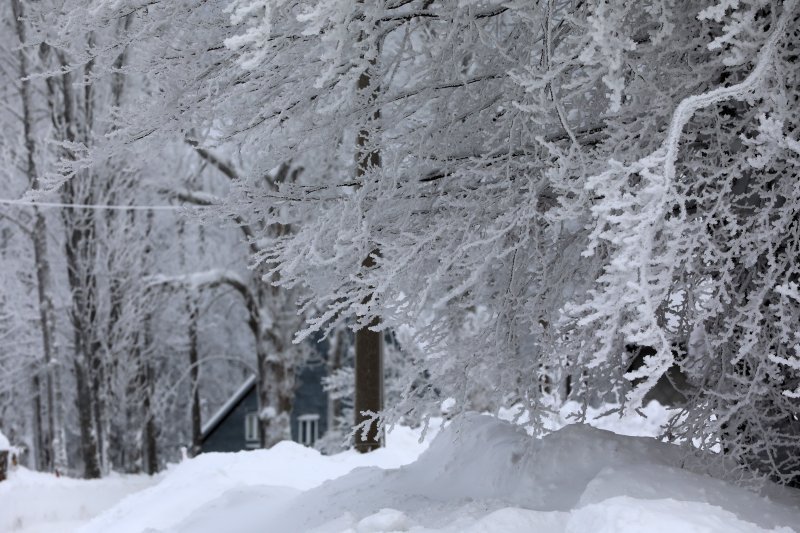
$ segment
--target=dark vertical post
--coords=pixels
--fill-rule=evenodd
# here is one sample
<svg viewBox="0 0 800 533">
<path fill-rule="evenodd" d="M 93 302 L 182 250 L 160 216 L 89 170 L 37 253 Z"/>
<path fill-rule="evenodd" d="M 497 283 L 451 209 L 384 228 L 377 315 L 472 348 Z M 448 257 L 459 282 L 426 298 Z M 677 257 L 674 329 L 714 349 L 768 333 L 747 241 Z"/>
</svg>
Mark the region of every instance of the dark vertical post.
<svg viewBox="0 0 800 533">
<path fill-rule="evenodd" d="M 383 409 L 383 360 L 382 333 L 368 329 L 378 325 L 380 321 L 376 317 L 369 325 L 358 330 L 355 336 L 355 397 L 354 401 L 355 421 L 357 426 L 367 421 L 370 417 L 361 413 L 367 412 L 376 413 Z M 359 182 L 369 171 L 381 167 L 380 153 L 377 147 L 377 123 L 380 117 L 380 113 L 377 107 L 360 128 L 356 140 L 357 149 L 356 160 L 356 177 Z M 365 97 L 370 105 L 374 105 L 378 95 L 377 83 L 373 83 L 371 69 L 377 64 L 374 56 L 365 71 L 361 73 L 357 84 L 359 96 Z M 364 454 L 382 446 L 382 435 L 378 430 L 377 423 L 373 423 L 366 433 L 366 438 L 362 439 L 362 430 L 357 431 L 355 441 L 356 450 Z M 374 268 L 379 251 L 375 250 L 361 263 L 365 270 Z"/>
<path fill-rule="evenodd" d="M 191 419 L 192 437 L 191 456 L 193 457 L 199 454 L 201 450 L 201 415 L 199 391 L 199 359 L 198 336 L 198 319 L 199 309 L 196 301 L 196 297 L 193 293 L 190 297 L 189 329 L 188 333 L 189 341 L 189 353 L 191 396 Z"/>
<path fill-rule="evenodd" d="M 383 334 L 365 327 L 356 332 L 355 347 L 356 352 L 355 363 L 355 417 L 356 425 L 362 424 L 371 417 L 361 413 L 366 412 L 376 413 L 382 410 L 383 404 Z M 366 434 L 366 439 L 362 439 L 362 431 L 358 430 L 356 434 L 355 445 L 357 451 L 364 453 L 374 450 L 382 446 L 383 440 L 381 432 L 379 432 L 377 423 L 373 423 L 369 428 Z M 377 318 L 370 323 L 370 327 L 377 326 L 379 322 Z"/>
</svg>

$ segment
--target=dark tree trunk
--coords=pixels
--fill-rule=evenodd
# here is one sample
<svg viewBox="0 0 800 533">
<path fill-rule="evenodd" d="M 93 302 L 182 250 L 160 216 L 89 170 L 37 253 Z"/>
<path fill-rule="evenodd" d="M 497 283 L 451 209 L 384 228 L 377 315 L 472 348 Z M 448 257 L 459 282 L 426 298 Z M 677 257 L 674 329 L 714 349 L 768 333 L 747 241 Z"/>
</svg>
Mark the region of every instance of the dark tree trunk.
<svg viewBox="0 0 800 533">
<path fill-rule="evenodd" d="M 47 459 L 44 447 L 44 432 L 42 420 L 41 386 L 38 372 L 39 370 L 34 362 L 31 369 L 32 409 L 33 424 L 32 425 L 32 437 L 34 449 L 33 458 L 33 467 L 38 470 L 43 470 L 47 469 Z"/>
<path fill-rule="evenodd" d="M 81 454 L 84 465 L 84 477 L 88 479 L 100 478 L 101 474 L 99 458 L 97 452 L 97 444 L 93 427 L 91 402 L 88 379 L 85 371 L 88 366 L 77 357 L 73 363 L 77 390 L 76 405 L 78 412 L 78 420 L 81 439 Z"/>
<path fill-rule="evenodd" d="M 382 334 L 364 327 L 357 331 L 355 337 L 355 390 L 354 409 L 356 426 L 366 423 L 383 409 L 383 365 Z M 372 169 L 378 168 L 381 164 L 380 153 L 376 147 L 376 127 L 381 113 L 376 109 L 368 124 L 363 125 L 359 130 L 356 140 L 357 149 L 356 160 L 356 175 L 357 181 L 364 176 Z M 365 434 L 360 428 L 355 435 L 355 447 L 361 454 L 382 447 L 383 439 L 376 422 L 371 424 Z M 372 82 L 370 68 L 359 75 L 358 92 L 369 92 L 367 98 L 370 104 L 374 104 L 379 92 Z M 375 249 L 364 261 L 362 265 L 366 270 L 375 267 L 375 260 L 379 252 Z M 376 327 L 379 322 L 376 318 L 368 327 Z M 374 58 L 370 63 L 370 67 L 375 65 Z"/>
<path fill-rule="evenodd" d="M 356 426 L 366 423 L 373 417 L 368 413 L 379 413 L 383 407 L 383 358 L 382 333 L 363 328 L 356 332 L 355 347 L 356 354 L 355 361 L 355 394 L 354 405 Z M 355 440 L 355 447 L 359 452 L 364 453 L 374 450 L 382 446 L 382 435 L 378 428 L 377 422 L 370 424 L 365 436 L 360 428 L 356 433 Z M 378 322 L 376 318 L 369 326 L 377 326 Z"/>
<path fill-rule="evenodd" d="M 97 292 L 96 277 L 93 270 L 95 225 L 93 214 L 88 210 L 73 210 L 64 214 L 65 226 L 69 234 L 65 244 L 68 279 L 72 297 L 71 319 L 73 328 L 74 348 L 74 365 L 76 384 L 76 404 L 78 412 L 82 457 L 84 464 L 84 477 L 89 478 L 96 478 L 101 476 L 101 465 L 98 446 L 98 407 L 94 395 L 98 393 L 98 382 L 96 376 L 99 365 L 97 361 L 96 344 L 93 340 L 93 326 L 96 320 L 96 302 Z M 64 188 L 64 199 L 66 203 L 84 203 L 87 199 L 82 196 L 77 198 L 74 181 L 69 181 Z"/>
<path fill-rule="evenodd" d="M 0 481 L 4 481 L 7 476 L 7 472 L 8 458 L 9 452 L 5 450 L 0 450 Z"/>
<path fill-rule="evenodd" d="M 189 357 L 191 389 L 191 415 L 192 443 L 190 452 L 192 456 L 198 455 L 201 450 L 201 415 L 199 389 L 199 364 L 198 341 L 198 309 L 196 301 L 192 299 L 189 304 L 190 308 L 189 317 L 189 328 L 188 332 L 189 344 Z"/>
<path fill-rule="evenodd" d="M 154 414 L 152 408 L 152 391 L 148 390 L 143 402 L 143 407 L 146 414 L 146 420 L 144 430 L 144 454 L 146 459 L 145 470 L 150 476 L 158 472 L 157 439 L 157 431 Z M 148 376 L 148 389 L 149 389 L 152 382 L 152 371 L 148 364 L 145 372 Z"/>
<path fill-rule="evenodd" d="M 141 400 L 141 410 L 143 425 L 141 434 L 143 467 L 145 472 L 151 475 L 158 472 L 157 440 L 158 434 L 153 403 L 154 385 L 154 375 L 150 353 L 152 345 L 151 328 L 150 329 L 151 316 L 147 315 L 144 321 L 144 334 L 139 338 L 144 342 L 138 345 L 136 352 L 137 366 L 137 387 Z"/>
</svg>

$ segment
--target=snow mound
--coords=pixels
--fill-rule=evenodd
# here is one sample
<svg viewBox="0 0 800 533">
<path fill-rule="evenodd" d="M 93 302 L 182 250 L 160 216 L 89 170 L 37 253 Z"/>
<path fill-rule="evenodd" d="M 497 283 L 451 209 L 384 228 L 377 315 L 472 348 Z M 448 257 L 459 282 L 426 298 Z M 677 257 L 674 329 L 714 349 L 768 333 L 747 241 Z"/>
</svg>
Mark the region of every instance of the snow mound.
<svg viewBox="0 0 800 533">
<path fill-rule="evenodd" d="M 533 439 L 519 427 L 490 416 L 468 414 L 447 426 L 417 461 L 395 470 L 361 468 L 310 490 L 267 501 L 252 492 L 249 500 L 241 494 L 225 494 L 167 531 L 193 533 L 218 531 L 221 523 L 231 533 L 264 531 L 265 524 L 271 533 L 309 531 L 320 533 L 347 532 L 351 533 L 395 531 L 432 532 L 490 531 L 495 532 L 534 531 L 571 533 L 637 531 L 725 532 L 790 531 L 800 522 L 800 510 L 716 480 L 681 469 L 682 449 L 650 438 L 624 436 L 583 425 L 568 426 L 540 439 Z M 799 493 L 787 489 L 781 493 L 787 499 L 800 504 Z"/>
<path fill-rule="evenodd" d="M 613 433 L 582 425 L 569 425 L 540 439 L 532 439 L 520 427 L 483 415 L 468 415 L 446 429 L 412 467 L 397 475 L 423 485 L 422 493 L 429 497 L 445 494 L 452 498 L 499 499 L 525 508 L 543 510 L 566 510 L 574 507 L 589 482 L 604 468 L 636 464 L 659 465 L 677 464 L 682 456 L 679 448 L 650 439 L 623 438 Z"/>
<path fill-rule="evenodd" d="M 610 532 L 753 533 L 757 532 L 790 533 L 800 522 L 800 491 L 768 485 L 769 498 L 683 468 L 684 449 L 646 437 L 624 436 L 585 425 L 568 425 L 540 439 L 529 436 L 524 428 L 491 416 L 474 414 L 458 417 L 423 443 L 418 443 L 419 431 L 398 427 L 388 440 L 390 447 L 363 456 L 352 451 L 329 456 L 287 441 L 270 449 L 227 454 L 205 454 L 172 467 L 157 484 L 129 496 L 76 531 L 83 533 L 285 533 L 376 533 L 406 531 L 416 533 L 563 533 Z"/>
<path fill-rule="evenodd" d="M 10 443 L 7 437 L 0 430 L 0 451 L 7 451 L 11 449 Z"/>
<path fill-rule="evenodd" d="M 622 496 L 607 499 L 601 503 L 588 505 L 575 511 L 568 522 L 565 531 L 569 533 L 578 532 L 609 533 L 642 533 L 708 532 L 731 533 L 758 533 L 766 530 L 755 524 L 741 520 L 732 512 L 700 502 L 682 501 L 671 499 L 645 500 Z M 790 532 L 791 528 L 785 527 L 772 530 Z"/>
<path fill-rule="evenodd" d="M 442 421 L 434 420 L 428 437 L 420 443 L 420 431 L 399 425 L 387 437 L 389 446 L 366 455 L 351 451 L 329 456 L 291 441 L 284 441 L 267 450 L 255 450 L 232 453 L 205 453 L 170 468 L 159 484 L 128 497 L 107 512 L 96 517 L 78 531 L 82 533 L 133 533 L 168 530 L 182 522 L 193 524 L 197 515 L 202 515 L 202 523 L 188 529 L 205 528 L 210 531 L 229 531 L 227 513 L 240 507 L 268 508 L 285 502 L 304 491 L 346 474 L 358 467 L 371 466 L 381 470 L 395 468 L 413 461 L 426 449 Z"/>
</svg>

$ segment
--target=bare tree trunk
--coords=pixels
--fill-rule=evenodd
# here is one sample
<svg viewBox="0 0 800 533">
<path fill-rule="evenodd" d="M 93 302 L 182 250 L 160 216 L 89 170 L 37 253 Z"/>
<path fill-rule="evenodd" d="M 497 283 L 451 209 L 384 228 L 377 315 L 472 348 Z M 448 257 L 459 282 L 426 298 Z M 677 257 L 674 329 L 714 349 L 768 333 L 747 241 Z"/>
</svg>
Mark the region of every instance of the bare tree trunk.
<svg viewBox="0 0 800 533">
<path fill-rule="evenodd" d="M 262 305 L 269 296 L 273 309 L 273 324 L 269 330 L 260 332 L 256 339 L 258 346 L 257 353 L 259 376 L 260 433 L 263 447 L 269 448 L 281 441 L 291 439 L 291 414 L 294 403 L 296 348 L 286 336 L 291 335 L 291 328 L 287 321 L 285 306 L 289 304 L 291 297 L 287 290 L 273 287 L 268 297 L 265 290 L 259 290 L 259 299 Z"/>
<path fill-rule="evenodd" d="M 144 455 L 146 459 L 145 470 L 150 476 L 158 472 L 157 439 L 157 430 L 152 403 L 153 389 L 153 373 L 151 365 L 147 362 L 144 369 L 145 375 L 145 393 L 143 401 L 143 409 L 145 414 L 144 439 Z"/>
<path fill-rule="evenodd" d="M 32 441 L 33 449 L 32 458 L 33 468 L 44 471 L 47 467 L 44 446 L 43 426 L 42 421 L 41 388 L 39 374 L 39 370 L 35 361 L 31 366 L 32 420 Z"/>
<path fill-rule="evenodd" d="M 383 344 L 382 333 L 363 328 L 356 332 L 355 347 L 355 392 L 354 405 L 356 426 L 363 424 L 370 424 L 365 436 L 361 430 L 357 431 L 355 437 L 355 449 L 363 454 L 383 446 L 383 438 L 376 422 L 370 422 L 375 414 L 380 412 L 383 407 Z M 379 325 L 376 318 L 369 326 L 373 327 Z"/>
<path fill-rule="evenodd" d="M 93 213 L 82 209 L 73 211 L 64 215 L 68 235 L 65 243 L 68 277 L 72 298 L 71 318 L 73 327 L 74 349 L 74 364 L 77 393 L 76 400 L 82 444 L 81 448 L 84 465 L 84 475 L 87 479 L 100 477 L 102 471 L 98 440 L 99 420 L 95 396 L 98 387 L 96 375 L 98 370 L 97 356 L 93 328 L 96 318 L 97 280 L 93 270 L 94 246 L 93 240 L 95 235 Z M 76 203 L 75 183 L 71 181 L 64 185 L 65 192 L 64 197 L 65 203 Z"/>
<path fill-rule="evenodd" d="M 261 377 L 259 384 L 259 403 L 263 406 L 260 418 L 263 443 L 264 448 L 271 447 L 283 440 L 291 440 L 291 433 L 290 418 L 293 405 L 293 387 L 287 387 L 288 382 L 294 384 L 294 369 L 289 367 L 282 361 L 277 360 L 274 356 L 261 357 L 260 371 Z"/>
<path fill-rule="evenodd" d="M 77 391 L 76 405 L 78 412 L 79 429 L 81 437 L 81 454 L 84 464 L 84 477 L 88 479 L 99 478 L 101 474 L 99 458 L 97 452 L 97 444 L 93 424 L 88 378 L 85 371 L 87 367 L 84 356 L 76 355 L 74 362 L 74 369 Z M 83 354 L 83 348 L 80 348 L 79 354 Z M 76 343 L 82 342 L 76 339 Z"/>
<path fill-rule="evenodd" d="M 349 344 L 347 337 L 347 330 L 343 328 L 338 328 L 335 335 L 332 340 L 328 354 L 327 367 L 327 375 L 331 376 L 342 367 Z M 332 398 L 329 392 L 327 405 L 328 409 L 328 423 L 329 430 L 335 428 L 335 422 L 341 411 L 341 400 L 337 398 Z"/>
<path fill-rule="evenodd" d="M 57 435 L 63 435 L 63 427 L 55 428 L 55 421 L 61 419 L 54 416 L 56 409 L 54 394 L 55 372 L 55 364 L 53 354 L 53 337 L 54 325 L 50 281 L 50 270 L 47 246 L 47 228 L 45 219 L 38 209 L 34 209 L 34 227 L 32 235 L 34 248 L 38 300 L 42 338 L 42 344 L 46 381 L 47 407 L 48 424 L 46 432 L 42 426 L 42 407 L 39 368 L 34 369 L 32 381 L 34 392 L 34 437 L 36 448 L 36 467 L 45 470 L 51 470 L 54 456 L 61 458 L 61 453 L 55 453 L 56 448 L 63 445 Z M 17 0 L 11 0 L 12 11 L 15 19 L 15 27 L 20 46 L 18 52 L 20 83 L 20 95 L 22 102 L 24 138 L 27 155 L 27 166 L 26 170 L 30 187 L 34 190 L 40 188 L 36 166 L 36 145 L 33 134 L 32 93 L 27 53 L 24 47 L 26 36 L 22 4 Z"/>
<path fill-rule="evenodd" d="M 93 327 L 96 317 L 96 298 L 97 294 L 96 277 L 92 269 L 94 226 L 93 216 L 90 212 L 74 213 L 65 216 L 65 223 L 69 233 L 66 242 L 66 250 L 68 277 L 72 295 L 72 306 L 71 315 L 75 348 L 74 364 L 77 390 L 77 405 L 82 443 L 81 447 L 83 458 L 86 478 L 95 478 L 101 476 L 101 461 L 98 448 L 98 413 L 94 396 L 97 392 L 97 380 L 95 376 L 98 370 L 97 353 L 97 346 L 93 339 Z M 72 181 L 65 185 L 65 203 L 75 203 L 75 197 Z"/>
<path fill-rule="evenodd" d="M 144 448 L 143 453 L 145 460 L 145 470 L 148 474 L 152 475 L 158 472 L 159 463 L 157 453 L 157 441 L 158 433 L 153 406 L 153 400 L 155 385 L 155 377 L 151 362 L 151 349 L 153 345 L 151 330 L 152 315 L 148 312 L 144 319 L 144 345 L 141 352 L 143 376 L 144 380 L 142 387 L 143 399 L 144 427 L 143 444 Z M 154 225 L 154 214 L 153 210 L 148 210 L 146 218 L 146 236 L 148 243 L 145 247 L 143 255 L 143 260 L 152 254 L 152 248 L 149 243 L 149 239 Z"/>
<path fill-rule="evenodd" d="M 54 468 L 57 473 L 64 473 L 69 468 L 66 441 L 66 430 L 64 422 L 63 399 L 60 378 L 60 366 L 53 361 L 48 367 L 51 377 L 54 401 L 52 408 L 54 422 L 53 437 L 54 459 Z"/>
<path fill-rule="evenodd" d="M 79 417 L 82 456 L 84 463 L 84 475 L 88 478 L 100 477 L 102 465 L 98 440 L 101 427 L 100 405 L 98 404 L 100 363 L 95 329 L 97 321 L 98 291 L 95 268 L 96 252 L 96 223 L 94 211 L 74 208 L 62 211 L 66 233 L 65 246 L 68 280 L 72 297 L 71 319 L 75 346 L 73 364 L 76 375 L 76 401 Z M 63 125 L 63 136 L 68 142 L 73 143 L 77 141 L 79 131 L 83 131 L 84 141 L 88 142 L 92 112 L 91 103 L 87 101 L 84 107 L 84 120 L 89 121 L 79 128 L 75 109 L 77 100 L 74 94 L 71 73 L 66 69 L 60 78 L 61 105 L 57 112 L 56 101 L 51 101 L 51 112 L 60 114 L 53 122 Z M 94 203 L 93 186 L 93 176 L 84 172 L 77 176 L 70 177 L 63 186 L 63 201 L 68 204 L 90 204 Z M 58 54 L 61 67 L 65 69 L 69 66 L 65 56 Z M 88 86 L 83 89 L 85 97 L 91 99 L 92 88 Z M 72 158 L 73 154 L 65 150 L 63 155 L 67 158 Z M 55 92 L 50 97 L 55 98 Z"/>
<path fill-rule="evenodd" d="M 259 385 L 258 389 L 261 412 L 259 417 L 261 429 L 262 447 L 269 448 L 281 441 L 291 439 L 291 416 L 294 400 L 294 389 L 295 381 L 293 359 L 287 351 L 287 346 L 292 347 L 282 336 L 287 331 L 281 331 L 279 324 L 273 324 L 269 331 L 262 331 L 260 341 L 261 347 L 258 351 Z"/>
<path fill-rule="evenodd" d="M 153 404 L 154 374 L 150 360 L 150 349 L 152 345 L 150 330 L 151 317 L 149 314 L 145 317 L 143 326 L 144 332 L 138 336 L 133 355 L 136 366 L 136 373 L 134 389 L 134 396 L 140 404 L 141 424 L 139 435 L 141 444 L 138 456 L 141 461 L 141 465 L 144 471 L 151 475 L 157 473 L 158 469 L 157 444 L 157 428 Z"/>
<path fill-rule="evenodd" d="M 191 413 L 192 443 L 190 452 L 192 456 L 198 455 L 201 450 L 201 414 L 199 390 L 199 361 L 198 338 L 198 318 L 199 311 L 195 296 L 191 294 L 189 304 L 189 328 L 188 332 L 189 344 L 190 381 L 191 385 Z"/>
<path fill-rule="evenodd" d="M 367 326 L 356 331 L 355 348 L 355 394 L 354 403 L 355 423 L 357 427 L 363 424 L 370 425 L 365 433 L 358 429 L 355 440 L 355 449 L 363 454 L 383 446 L 383 439 L 377 423 L 371 422 L 373 416 L 383 409 L 383 364 L 382 333 L 374 331 L 368 328 L 377 326 L 379 322 L 376 318 Z M 375 147 L 374 131 L 370 131 L 370 123 L 374 127 L 381 115 L 376 109 L 368 124 L 363 125 L 357 134 L 356 175 L 357 181 L 371 169 L 378 168 L 381 164 L 379 151 Z M 370 91 L 368 99 L 371 104 L 375 102 L 378 90 L 373 86 L 369 67 L 359 76 L 358 91 Z M 362 264 L 365 269 L 374 267 L 377 250 L 369 255 Z M 370 68 L 375 66 L 375 59 L 371 59 Z"/>
</svg>

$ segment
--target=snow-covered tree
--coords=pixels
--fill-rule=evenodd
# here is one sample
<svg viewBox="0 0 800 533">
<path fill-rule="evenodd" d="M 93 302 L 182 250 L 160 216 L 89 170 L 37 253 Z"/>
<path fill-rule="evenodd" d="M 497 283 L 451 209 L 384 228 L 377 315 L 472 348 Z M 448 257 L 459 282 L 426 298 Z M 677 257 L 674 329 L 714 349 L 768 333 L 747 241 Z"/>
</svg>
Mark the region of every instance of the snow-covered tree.
<svg viewBox="0 0 800 533">
<path fill-rule="evenodd" d="M 430 372 L 438 393 L 408 395 L 387 417 L 450 395 L 465 402 L 473 385 L 486 378 L 496 386 L 496 401 L 526 402 L 536 409 L 543 375 L 573 375 L 579 394 L 627 390 L 626 404 L 633 409 L 669 366 L 677 364 L 695 385 L 676 431 L 708 448 L 720 446 L 747 466 L 786 482 L 797 481 L 800 429 L 796 420 L 798 375 L 796 249 L 798 245 L 797 138 L 798 116 L 797 49 L 800 14 L 795 1 L 711 2 L 534 2 L 257 2 L 237 0 L 231 6 L 232 20 L 245 28 L 226 44 L 241 53 L 242 76 L 260 80 L 254 91 L 260 106 L 237 131 L 258 130 L 265 158 L 309 157 L 304 181 L 257 197 L 259 208 L 274 207 L 275 216 L 307 219 L 295 234 L 278 237 L 261 260 L 275 267 L 284 285 L 303 285 L 320 312 L 309 328 L 329 328 L 355 316 L 363 327 L 379 317 L 381 329 L 410 324 L 427 356 L 419 364 Z M 356 140 L 368 128 L 369 150 L 380 150 L 382 164 L 354 179 Z M 629 373 L 628 343 L 652 346 L 657 351 L 639 370 Z M 374 266 L 365 269 L 364 258 L 374 251 Z M 369 85 L 359 84 L 359 77 L 369 69 Z M 674 357 L 680 345 L 689 347 L 686 356 Z"/>
<path fill-rule="evenodd" d="M 124 78 L 139 80 L 145 88 L 131 96 L 130 104 L 139 110 L 136 115 L 120 113 L 119 128 L 86 152 L 85 163 L 93 167 L 104 157 L 115 157 L 135 146 L 140 150 L 161 150 L 164 143 L 180 142 L 202 164 L 193 166 L 215 172 L 229 181 L 228 187 L 238 190 L 246 184 L 254 190 L 268 194 L 283 182 L 295 182 L 302 174 L 303 158 L 268 159 L 247 156 L 244 151 L 258 144 L 258 138 L 231 137 L 240 116 L 256 106 L 258 95 L 252 93 L 261 80 L 243 75 L 235 61 L 238 54 L 224 47 L 224 40 L 234 35 L 224 4 L 189 0 L 142 6 L 139 2 L 122 1 L 96 4 L 82 0 L 70 0 L 62 8 L 70 22 L 56 32 L 59 39 L 74 39 L 74 35 L 130 20 L 113 41 L 74 57 L 70 65 L 103 64 L 114 73 L 119 71 L 110 62 L 121 49 L 128 48 Z M 167 279 L 197 280 L 212 272 L 225 275 L 194 286 L 232 288 L 241 295 L 248 314 L 247 322 L 253 334 L 260 381 L 261 427 L 265 445 L 270 445 L 288 436 L 295 367 L 302 363 L 305 346 L 292 344 L 291 337 L 303 322 L 297 308 L 297 290 L 270 285 L 276 278 L 260 266 L 254 271 L 228 276 L 228 269 L 214 267 L 193 272 L 161 272 Z M 216 223 L 227 219 L 237 225 L 252 255 L 258 256 L 263 248 L 258 241 L 261 232 L 273 237 L 292 233 L 293 226 L 271 219 L 265 224 L 266 215 L 234 204 L 225 204 L 214 194 L 199 187 L 180 187 L 167 177 L 161 187 L 166 196 L 193 205 L 218 206 L 217 216 L 206 219 Z"/>
<path fill-rule="evenodd" d="M 124 13 L 109 23 L 86 15 L 92 4 L 15 1 L 0 5 L 3 27 L 12 38 L 2 45 L 2 101 L 0 154 L 7 172 L 0 216 L 4 285 L 0 308 L 2 334 L 14 337 L 0 352 L 3 428 L 28 445 L 32 466 L 45 470 L 74 471 L 93 477 L 115 470 L 155 472 L 186 443 L 190 397 L 185 340 L 188 320 L 185 305 L 175 306 L 168 295 L 152 291 L 147 279 L 155 270 L 179 268 L 176 250 L 188 253 L 193 266 L 207 265 L 213 255 L 198 245 L 198 231 L 176 234 L 179 217 L 160 208 L 169 201 L 158 189 L 202 178 L 202 166 L 194 164 L 197 157 L 181 136 L 156 147 L 112 142 L 124 136 L 125 128 L 154 84 L 137 66 L 147 51 L 131 44 L 132 32 L 141 30 L 134 12 Z M 229 311 L 223 307 L 229 298 L 199 299 L 198 328 Z M 236 367 L 235 388 L 243 373 L 237 363 L 249 353 L 234 341 L 219 359 Z M 224 378 L 230 378 L 230 367 L 220 369 L 221 385 L 208 385 L 209 410 L 226 395 Z M 199 332 L 197 354 L 201 361 L 220 347 Z M 211 239 L 225 244 L 235 230 L 208 232 Z M 230 341 L 231 333 L 220 326 L 216 331 L 219 342 Z M 246 272 L 244 256 L 237 263 Z M 217 259 L 231 248 L 221 247 Z"/>
<path fill-rule="evenodd" d="M 245 304 L 261 379 L 262 426 L 267 444 L 285 435 L 288 391 L 300 352 L 288 341 L 347 328 L 401 331 L 406 360 L 399 399 L 379 415 L 384 422 L 437 411 L 447 397 L 460 409 L 526 405 L 534 416 L 546 391 L 569 379 L 573 395 L 588 401 L 615 393 L 627 410 L 639 407 L 646 393 L 670 369 L 686 377 L 687 404 L 669 434 L 733 456 L 742 467 L 796 484 L 800 467 L 800 359 L 797 326 L 800 310 L 798 161 L 800 9 L 796 0 L 699 1 L 542 0 L 529 3 L 494 0 L 333 0 L 204 2 L 200 0 L 157 2 L 69 0 L 16 20 L 35 28 L 11 63 L 37 60 L 29 76 L 14 74 L 20 96 L 30 83 L 39 88 L 32 106 L 53 118 L 51 128 L 36 124 L 44 183 L 70 203 L 153 200 L 153 191 L 138 186 L 149 177 L 172 199 L 215 208 L 211 220 L 236 224 L 256 265 L 249 271 L 202 259 L 190 273 L 157 247 L 139 257 L 159 254 L 159 268 L 126 266 L 125 255 L 109 244 L 163 233 L 174 219 L 154 217 L 115 218 L 79 211 L 51 222 L 67 237 L 63 267 L 70 273 L 69 246 L 84 254 L 86 272 L 129 273 L 130 297 L 147 293 L 138 283 L 157 274 L 198 287 L 231 287 Z M 96 346 L 115 317 L 116 285 L 91 282 L 89 292 L 70 282 L 71 315 L 90 317 L 86 345 Z M 171 336 L 156 326 L 150 335 L 108 335 L 151 345 L 149 364 L 180 372 L 164 358 Z M 195 315 L 183 298 L 162 306 L 190 339 Z M 188 168 L 192 174 L 226 179 L 223 187 L 173 179 Z M 637 369 L 632 363 L 634 344 L 654 350 Z M 109 246 L 98 248 L 84 231 L 102 233 Z M 87 358 L 90 384 L 97 381 L 98 359 Z M 106 304 L 75 298 L 94 291 Z M 143 295 L 138 316 L 153 318 Z M 115 95 L 121 86 L 132 89 L 115 105 Z M 155 397 L 168 397 L 156 382 L 150 390 Z M 6 319 L 0 333 L 16 327 Z"/>
</svg>

